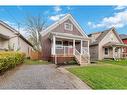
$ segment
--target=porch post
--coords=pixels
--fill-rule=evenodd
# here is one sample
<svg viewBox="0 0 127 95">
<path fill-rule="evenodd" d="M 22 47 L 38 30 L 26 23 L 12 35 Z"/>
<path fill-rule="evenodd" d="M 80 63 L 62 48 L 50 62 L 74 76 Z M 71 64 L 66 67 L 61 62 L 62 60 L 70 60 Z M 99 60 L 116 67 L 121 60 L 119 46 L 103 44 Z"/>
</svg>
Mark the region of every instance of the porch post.
<svg viewBox="0 0 127 95">
<path fill-rule="evenodd" d="M 75 39 L 73 39 L 73 56 L 75 53 Z"/>
<path fill-rule="evenodd" d="M 114 53 L 115 47 L 111 47 L 113 48 L 113 58 L 115 59 Z"/>
<path fill-rule="evenodd" d="M 56 46 L 56 38 L 57 37 L 53 36 L 53 55 L 57 54 L 56 53 L 56 49 L 54 48 L 56 48 L 55 44 Z"/>
<path fill-rule="evenodd" d="M 83 41 L 81 39 L 81 47 L 80 52 L 82 55 L 82 47 L 83 43 L 82 45 Z"/>
<path fill-rule="evenodd" d="M 90 54 L 89 51 L 89 40 L 88 43 L 88 54 Z"/>
</svg>

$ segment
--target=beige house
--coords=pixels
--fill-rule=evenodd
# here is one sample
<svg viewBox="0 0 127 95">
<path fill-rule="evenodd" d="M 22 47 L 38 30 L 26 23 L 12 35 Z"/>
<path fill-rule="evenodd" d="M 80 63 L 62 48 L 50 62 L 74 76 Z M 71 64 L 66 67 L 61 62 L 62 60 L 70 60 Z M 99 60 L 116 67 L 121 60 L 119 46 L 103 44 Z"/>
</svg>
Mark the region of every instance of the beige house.
<svg viewBox="0 0 127 95">
<path fill-rule="evenodd" d="M 30 53 L 32 48 L 32 44 L 23 37 L 20 33 L 10 26 L 2 21 L 0 21 L 0 51 L 7 50 L 11 49 L 15 51 L 18 50 L 27 54 L 25 55 L 28 57 L 30 57 Z"/>
<path fill-rule="evenodd" d="M 123 47 L 127 46 L 124 44 L 123 43 L 116 31 L 114 27 L 112 28 L 111 28 L 107 30 L 101 32 L 97 32 L 87 35 L 91 38 L 90 47 L 90 54 L 91 60 L 97 60 L 108 59 L 106 58 L 110 59 L 114 59 L 123 57 L 122 56 L 122 53 Z"/>
</svg>

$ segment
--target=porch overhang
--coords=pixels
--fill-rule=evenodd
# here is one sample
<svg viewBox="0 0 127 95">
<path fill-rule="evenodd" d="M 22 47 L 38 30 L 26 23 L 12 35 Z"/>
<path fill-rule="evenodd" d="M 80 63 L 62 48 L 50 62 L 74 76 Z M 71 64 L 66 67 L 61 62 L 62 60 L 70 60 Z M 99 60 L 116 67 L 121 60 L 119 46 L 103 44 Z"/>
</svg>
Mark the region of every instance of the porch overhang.
<svg viewBox="0 0 127 95">
<path fill-rule="evenodd" d="M 83 40 L 88 40 L 89 42 L 90 38 L 84 38 L 84 36 L 80 36 L 66 33 L 64 33 L 52 32 L 51 34 L 50 32 L 49 38 L 52 39 L 53 37 L 54 36 L 60 38 L 70 39 Z"/>
<path fill-rule="evenodd" d="M 3 40 L 8 40 L 9 38 L 10 37 L 0 33 L 0 38 L 5 39 Z"/>
<path fill-rule="evenodd" d="M 104 43 L 103 48 L 110 47 L 127 47 L 127 45 L 126 44 L 122 44 L 114 42 L 109 42 L 105 44 Z"/>
</svg>

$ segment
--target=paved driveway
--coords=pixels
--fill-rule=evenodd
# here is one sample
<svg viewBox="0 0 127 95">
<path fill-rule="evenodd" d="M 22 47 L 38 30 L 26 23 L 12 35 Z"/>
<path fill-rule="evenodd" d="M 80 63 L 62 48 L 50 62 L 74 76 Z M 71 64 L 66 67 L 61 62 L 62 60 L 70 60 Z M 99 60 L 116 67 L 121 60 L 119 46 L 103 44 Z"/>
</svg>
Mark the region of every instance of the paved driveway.
<svg viewBox="0 0 127 95">
<path fill-rule="evenodd" d="M 61 72 L 60 70 L 56 69 L 54 64 L 50 64 L 52 65 L 24 65 L 17 67 L 13 70 L 8 71 L 8 72 L 1 76 L 0 77 L 0 89 L 76 89 L 76 88 L 71 81 L 72 81 L 66 74 Z"/>
</svg>

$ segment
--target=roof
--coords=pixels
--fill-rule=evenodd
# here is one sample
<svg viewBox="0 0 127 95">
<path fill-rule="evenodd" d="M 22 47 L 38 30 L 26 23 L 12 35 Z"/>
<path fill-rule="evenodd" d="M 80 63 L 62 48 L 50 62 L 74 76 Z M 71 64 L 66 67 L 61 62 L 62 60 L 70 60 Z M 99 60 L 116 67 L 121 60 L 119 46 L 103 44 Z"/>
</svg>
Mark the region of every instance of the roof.
<svg viewBox="0 0 127 95">
<path fill-rule="evenodd" d="M 125 39 L 127 39 L 127 35 L 125 34 L 121 34 L 119 35 L 122 40 Z"/>
<path fill-rule="evenodd" d="M 88 38 L 88 37 L 85 33 L 84 31 L 79 24 L 78 22 L 77 24 L 77 22 L 71 14 L 66 14 L 65 16 L 54 23 L 42 31 L 41 34 L 43 36 L 50 32 L 51 32 L 51 30 L 58 26 L 60 24 L 67 20 L 67 19 L 71 20 L 71 21 L 79 31 L 84 37 Z"/>
<path fill-rule="evenodd" d="M 91 46 L 94 45 L 98 45 L 102 39 L 106 36 L 109 31 L 114 30 L 114 32 L 119 39 L 121 43 L 123 43 L 120 38 L 116 31 L 115 32 L 115 28 L 113 27 L 107 30 L 105 30 L 101 32 L 97 32 L 87 35 L 89 36 L 96 33 L 102 33 L 94 40 L 96 41 L 90 44 Z"/>
<path fill-rule="evenodd" d="M 33 47 L 33 46 L 24 36 L 19 33 L 20 32 L 10 26 L 6 23 L 0 20 L 0 24 L 7 28 L 11 31 L 17 35 L 22 39 L 28 44 Z M 5 36 L 5 35 L 4 34 L 4 36 Z"/>
<path fill-rule="evenodd" d="M 112 46 L 118 47 L 116 46 L 121 47 L 127 47 L 127 45 L 126 44 L 122 44 L 115 42 L 109 42 L 105 44 L 104 43 L 103 47 L 114 47 Z"/>
</svg>

